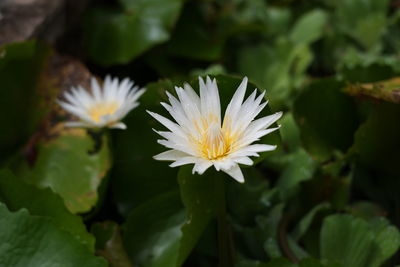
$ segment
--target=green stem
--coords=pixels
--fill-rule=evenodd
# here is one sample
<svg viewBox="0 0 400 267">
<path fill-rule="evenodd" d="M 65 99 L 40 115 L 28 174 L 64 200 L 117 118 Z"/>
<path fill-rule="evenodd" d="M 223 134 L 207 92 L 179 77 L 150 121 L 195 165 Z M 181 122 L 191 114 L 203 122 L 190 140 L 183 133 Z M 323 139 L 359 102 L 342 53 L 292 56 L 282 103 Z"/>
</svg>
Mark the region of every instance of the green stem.
<svg viewBox="0 0 400 267">
<path fill-rule="evenodd" d="M 216 187 L 218 198 L 217 218 L 218 226 L 218 239 L 219 261 L 219 267 L 230 267 L 234 266 L 234 252 L 232 236 L 226 217 L 226 212 L 225 189 L 225 176 L 216 176 Z"/>
</svg>

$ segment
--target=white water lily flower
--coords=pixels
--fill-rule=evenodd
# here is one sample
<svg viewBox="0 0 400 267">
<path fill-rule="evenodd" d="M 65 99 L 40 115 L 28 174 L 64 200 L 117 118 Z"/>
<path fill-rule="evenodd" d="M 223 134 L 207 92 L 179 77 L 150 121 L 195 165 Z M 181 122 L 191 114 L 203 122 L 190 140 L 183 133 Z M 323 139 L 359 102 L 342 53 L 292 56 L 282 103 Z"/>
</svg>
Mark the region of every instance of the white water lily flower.
<svg viewBox="0 0 400 267">
<path fill-rule="evenodd" d="M 73 122 L 67 122 L 66 126 L 74 127 L 97 128 L 101 128 L 105 127 L 112 128 L 126 129 L 126 125 L 119 121 L 124 117 L 134 108 L 140 104 L 137 101 L 140 96 L 145 92 L 145 89 L 141 89 L 137 86 L 132 87 L 134 83 L 129 79 L 125 78 L 120 83 L 117 77 L 113 79 L 107 75 L 104 81 L 103 88 L 101 88 L 95 78 L 91 78 L 91 93 L 80 86 L 76 88 L 73 87 L 70 92 L 65 92 L 63 96 L 69 102 L 58 101 L 60 105 L 63 109 L 79 118 L 81 121 Z"/>
<path fill-rule="evenodd" d="M 253 161 L 248 157 L 253 156 L 259 156 L 258 152 L 273 151 L 277 146 L 262 144 L 251 144 L 264 136 L 278 129 L 279 127 L 267 129 L 282 116 L 282 112 L 277 113 L 254 120 L 267 104 L 267 102 L 262 103 L 265 92 L 256 97 L 257 89 L 244 101 L 245 93 L 248 79 L 245 77 L 236 91 L 227 107 L 223 121 L 221 121 L 221 109 L 218 89 L 215 78 L 213 81 L 207 76 L 206 83 L 199 77 L 200 89 L 200 96 L 197 95 L 190 85 L 185 84 L 183 88 L 175 87 L 178 99 L 167 92 L 170 104 L 161 103 L 176 121 L 176 123 L 158 114 L 149 111 L 147 112 L 171 131 L 155 131 L 165 139 L 158 140 L 159 143 L 171 149 L 155 156 L 155 160 L 175 161 L 169 166 L 174 167 L 194 163 L 193 173 L 203 174 L 212 164 L 217 171 L 221 170 L 229 175 L 239 182 L 244 182 L 244 177 L 238 164 L 252 165 Z"/>
</svg>

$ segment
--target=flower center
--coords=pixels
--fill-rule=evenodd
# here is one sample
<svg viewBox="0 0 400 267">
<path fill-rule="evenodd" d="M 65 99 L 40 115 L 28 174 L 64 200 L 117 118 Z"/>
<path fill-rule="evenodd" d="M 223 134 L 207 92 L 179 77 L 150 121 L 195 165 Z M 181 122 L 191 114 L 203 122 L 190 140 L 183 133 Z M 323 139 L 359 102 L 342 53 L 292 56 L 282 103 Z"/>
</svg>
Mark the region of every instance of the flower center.
<svg viewBox="0 0 400 267">
<path fill-rule="evenodd" d="M 100 103 L 92 106 L 88 111 L 89 116 L 91 117 L 93 121 L 97 122 L 101 122 L 100 121 L 103 116 L 111 115 L 119 108 L 119 104 L 118 103 L 114 101 L 115 102 L 104 103 Z"/>
<path fill-rule="evenodd" d="M 232 145 L 231 139 L 222 130 L 220 126 L 216 123 L 211 123 L 207 129 L 204 133 L 199 143 L 199 149 L 204 158 L 211 160 L 216 160 L 226 156 L 231 150 L 231 143 Z"/>
</svg>

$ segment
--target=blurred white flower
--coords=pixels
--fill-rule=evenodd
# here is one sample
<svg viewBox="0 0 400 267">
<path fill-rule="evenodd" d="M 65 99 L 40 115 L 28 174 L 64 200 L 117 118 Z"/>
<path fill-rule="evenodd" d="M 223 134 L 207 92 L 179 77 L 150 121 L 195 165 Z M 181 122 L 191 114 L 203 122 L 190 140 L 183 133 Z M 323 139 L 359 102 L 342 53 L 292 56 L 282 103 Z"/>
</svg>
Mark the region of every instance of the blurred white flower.
<svg viewBox="0 0 400 267">
<path fill-rule="evenodd" d="M 74 127 L 97 128 L 101 128 L 105 127 L 112 128 L 126 129 L 126 125 L 119 121 L 124 117 L 134 108 L 140 104 L 137 101 L 140 96 L 145 92 L 145 89 L 141 89 L 137 86 L 133 86 L 133 82 L 127 78 L 126 78 L 119 82 L 118 78 L 112 78 L 107 75 L 104 81 L 103 88 L 101 88 L 95 78 L 91 78 L 91 91 L 90 93 L 80 86 L 73 88 L 68 92 L 65 92 L 63 96 L 69 102 L 59 101 L 58 102 L 63 109 L 79 118 L 79 121 L 66 122 L 66 126 Z"/>
<path fill-rule="evenodd" d="M 178 99 L 167 92 L 170 104 L 161 103 L 174 119 L 176 123 L 158 114 L 149 111 L 147 112 L 171 131 L 155 131 L 165 139 L 158 140 L 158 142 L 171 150 L 158 154 L 154 158 L 158 160 L 175 161 L 169 166 L 173 167 L 194 163 L 193 171 L 202 174 L 213 165 L 217 171 L 222 170 L 239 182 L 244 182 L 244 177 L 238 164 L 252 165 L 253 161 L 248 157 L 253 156 L 259 156 L 259 152 L 275 150 L 276 146 L 263 144 L 251 144 L 280 127 L 267 129 L 282 116 L 282 112 L 277 113 L 254 120 L 268 102 L 261 103 L 265 92 L 256 98 L 257 89 L 243 102 L 248 81 L 245 77 L 236 91 L 227 107 L 223 121 L 221 126 L 221 111 L 219 94 L 216 81 L 207 77 L 206 83 L 199 77 L 200 89 L 200 96 L 197 95 L 190 85 L 185 84 L 183 88 L 175 87 Z"/>
</svg>

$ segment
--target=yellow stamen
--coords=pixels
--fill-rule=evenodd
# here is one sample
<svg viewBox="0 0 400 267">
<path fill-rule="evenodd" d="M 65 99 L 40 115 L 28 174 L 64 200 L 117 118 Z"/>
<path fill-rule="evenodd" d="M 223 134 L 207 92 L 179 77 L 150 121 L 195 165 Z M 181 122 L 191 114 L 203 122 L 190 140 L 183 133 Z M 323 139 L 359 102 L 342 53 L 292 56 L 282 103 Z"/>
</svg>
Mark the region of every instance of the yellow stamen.
<svg viewBox="0 0 400 267">
<path fill-rule="evenodd" d="M 116 112 L 116 111 L 119 107 L 119 105 L 118 103 L 114 101 L 115 102 L 104 103 L 100 103 L 93 106 L 89 109 L 88 113 L 91 118 L 96 122 L 100 122 L 102 116 L 111 115 Z"/>
<path fill-rule="evenodd" d="M 233 145 L 235 139 L 226 131 L 223 131 L 218 123 L 211 123 L 201 135 L 200 139 L 196 141 L 197 148 L 203 158 L 210 160 L 217 160 L 222 158 L 228 155 L 232 151 Z"/>
</svg>

